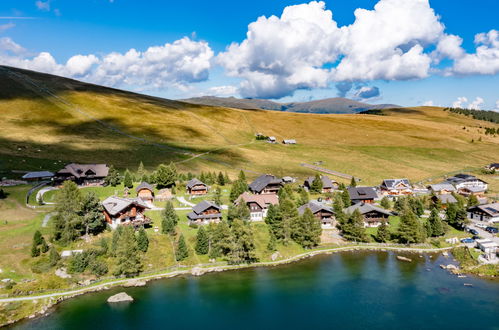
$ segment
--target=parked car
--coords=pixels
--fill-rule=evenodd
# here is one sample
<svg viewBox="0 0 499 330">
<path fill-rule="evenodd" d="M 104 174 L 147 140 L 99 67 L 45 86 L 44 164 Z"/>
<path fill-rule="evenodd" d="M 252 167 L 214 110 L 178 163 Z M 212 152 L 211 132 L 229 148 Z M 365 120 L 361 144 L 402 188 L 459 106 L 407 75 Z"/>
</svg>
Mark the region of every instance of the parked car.
<svg viewBox="0 0 499 330">
<path fill-rule="evenodd" d="M 469 229 L 469 232 L 474 235 L 479 235 L 478 231 L 474 229 Z"/>
<path fill-rule="evenodd" d="M 474 239 L 470 238 L 463 238 L 465 239 L 461 239 L 461 243 L 465 243 L 466 244 L 470 243 L 474 243 Z"/>
<path fill-rule="evenodd" d="M 476 235 L 475 235 L 471 238 L 474 240 L 480 239 L 483 237 Z"/>
<path fill-rule="evenodd" d="M 475 225 L 476 227 L 484 229 L 488 227 L 486 226 L 488 225 L 480 223 L 476 223 Z"/>
<path fill-rule="evenodd" d="M 487 227 L 484 229 L 490 233 L 496 234 L 499 233 L 499 229 L 495 227 Z"/>
</svg>

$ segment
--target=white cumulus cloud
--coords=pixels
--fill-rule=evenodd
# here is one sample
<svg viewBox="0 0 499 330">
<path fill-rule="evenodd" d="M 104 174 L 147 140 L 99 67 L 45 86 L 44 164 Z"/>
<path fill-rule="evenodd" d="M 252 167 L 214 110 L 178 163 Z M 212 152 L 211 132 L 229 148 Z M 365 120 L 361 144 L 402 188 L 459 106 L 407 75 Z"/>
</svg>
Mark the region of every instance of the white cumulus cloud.
<svg viewBox="0 0 499 330">
<path fill-rule="evenodd" d="M 464 104 L 469 101 L 468 100 L 466 97 L 458 97 L 457 100 L 452 103 L 452 108 L 465 108 L 466 106 Z"/>
<path fill-rule="evenodd" d="M 429 101 L 425 101 L 422 105 L 423 106 L 434 106 L 434 102 L 431 100 L 427 100 Z"/>
<path fill-rule="evenodd" d="M 475 36 L 476 52 L 471 54 L 466 54 L 455 60 L 454 64 L 451 71 L 454 73 L 463 75 L 474 74 L 494 75 L 499 73 L 499 30 L 491 30 L 487 33 L 480 33 Z"/>
<path fill-rule="evenodd" d="M 476 110 L 480 110 L 482 105 L 484 104 L 484 99 L 480 97 L 476 97 L 476 99 L 469 104 L 467 108 L 470 109 Z"/>
</svg>

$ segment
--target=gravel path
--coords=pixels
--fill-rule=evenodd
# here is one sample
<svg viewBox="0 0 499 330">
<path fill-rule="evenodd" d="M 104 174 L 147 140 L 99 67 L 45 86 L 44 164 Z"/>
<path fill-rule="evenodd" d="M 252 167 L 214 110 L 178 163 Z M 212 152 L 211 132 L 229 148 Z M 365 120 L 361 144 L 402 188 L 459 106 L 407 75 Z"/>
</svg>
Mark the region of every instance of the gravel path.
<svg viewBox="0 0 499 330">
<path fill-rule="evenodd" d="M 187 201 L 183 196 L 179 196 L 181 197 L 176 197 L 176 198 L 179 202 L 183 204 L 191 207 L 195 206 L 196 205 L 192 203 Z"/>
</svg>

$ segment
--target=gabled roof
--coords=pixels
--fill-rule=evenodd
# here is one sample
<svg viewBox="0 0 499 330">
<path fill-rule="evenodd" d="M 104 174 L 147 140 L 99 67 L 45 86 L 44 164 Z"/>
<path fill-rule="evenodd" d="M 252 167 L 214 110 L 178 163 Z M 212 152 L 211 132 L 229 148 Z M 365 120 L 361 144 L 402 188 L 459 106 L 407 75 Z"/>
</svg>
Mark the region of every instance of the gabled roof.
<svg viewBox="0 0 499 330">
<path fill-rule="evenodd" d="M 276 177 L 272 175 L 266 174 L 264 174 L 255 179 L 249 186 L 250 190 L 256 192 L 261 192 L 264 188 L 270 184 L 278 184 L 282 185 L 282 179 Z"/>
<path fill-rule="evenodd" d="M 322 175 L 321 174 L 321 179 L 323 187 L 324 188 L 333 188 L 333 182 L 328 176 Z M 309 176 L 305 181 L 308 185 L 310 187 L 315 179 L 315 176 Z M 334 182 L 336 183 L 335 180 Z"/>
<path fill-rule="evenodd" d="M 322 210 L 326 211 L 327 212 L 335 213 L 333 209 L 330 207 L 326 206 L 314 201 L 310 201 L 310 202 L 299 207 L 298 210 L 299 214 L 302 215 L 308 207 L 312 212 L 314 214 Z"/>
<path fill-rule="evenodd" d="M 363 200 L 374 199 L 378 197 L 377 193 L 373 187 L 348 187 L 347 189 L 351 200 Z"/>
<path fill-rule="evenodd" d="M 471 192 L 474 193 L 484 192 L 486 190 L 482 187 L 476 186 L 467 186 L 460 189 L 462 190 L 466 190 Z"/>
<path fill-rule="evenodd" d="M 136 188 L 136 192 L 139 192 L 141 190 L 146 189 L 152 192 L 154 191 L 154 187 L 150 184 L 146 182 L 141 182 Z"/>
<path fill-rule="evenodd" d="M 496 217 L 499 216 L 499 202 L 497 202 L 495 203 L 485 204 L 472 207 L 469 209 L 468 210 L 468 211 L 472 211 L 477 209 L 482 211 L 492 217 Z"/>
<path fill-rule="evenodd" d="M 394 214 L 393 213 L 387 210 L 368 203 L 364 203 L 360 202 L 358 203 L 353 205 L 349 207 L 344 209 L 345 213 L 350 214 L 352 214 L 354 211 L 358 209 L 362 215 L 372 211 L 376 211 L 389 216 Z"/>
<path fill-rule="evenodd" d="M 456 203 L 458 202 L 456 198 L 451 194 L 445 194 L 441 195 L 437 195 L 436 197 L 439 199 L 442 204 L 451 204 Z"/>
<path fill-rule="evenodd" d="M 206 200 L 199 203 L 192 208 L 194 213 L 199 214 L 208 209 L 212 207 L 216 208 L 220 213 L 221 207 L 214 203 L 215 202 L 207 201 Z"/>
<path fill-rule="evenodd" d="M 388 189 L 400 189 L 396 187 L 401 184 L 409 188 L 411 188 L 411 184 L 410 184 L 409 180 L 404 178 L 405 179 L 386 179 L 382 181 L 381 187 L 384 187 Z"/>
<path fill-rule="evenodd" d="M 197 185 L 201 185 L 206 186 L 206 184 L 199 180 L 200 179 L 194 178 L 187 182 L 186 186 L 188 189 L 192 189 L 193 187 Z"/>
<path fill-rule="evenodd" d="M 296 140 L 294 139 L 284 139 L 283 142 L 285 144 L 296 144 Z"/>
<path fill-rule="evenodd" d="M 35 172 L 29 172 L 22 176 L 23 179 L 32 179 L 49 177 L 53 177 L 54 175 L 55 174 L 49 171 L 37 171 Z"/>
<path fill-rule="evenodd" d="M 488 167 L 488 168 L 493 169 L 499 169 L 499 163 L 491 163 Z"/>
<path fill-rule="evenodd" d="M 102 203 L 105 210 L 111 215 L 115 215 L 126 209 L 128 207 L 132 205 L 139 206 L 145 208 L 150 208 L 139 198 L 125 198 L 114 196 L 112 196 L 105 199 Z"/>
<path fill-rule="evenodd" d="M 256 203 L 262 208 L 266 208 L 268 204 L 276 205 L 279 203 L 279 199 L 278 195 L 270 194 L 263 194 L 259 195 L 251 194 L 249 192 L 245 192 L 240 195 L 236 201 L 237 205 L 241 200 L 247 203 L 253 202 Z"/>
<path fill-rule="evenodd" d="M 455 187 L 451 184 L 447 182 L 441 182 L 443 183 L 434 184 L 427 186 L 433 191 L 439 191 L 443 190 L 452 191 L 456 191 Z"/>
<path fill-rule="evenodd" d="M 102 177 L 106 177 L 109 171 L 109 167 L 105 164 L 85 164 L 69 163 L 62 169 L 55 174 L 69 174 L 77 178 L 85 177 L 89 176 Z"/>
<path fill-rule="evenodd" d="M 464 174 L 460 173 L 462 174 L 457 174 L 453 176 L 446 179 L 445 182 L 450 183 L 455 185 L 461 183 L 469 182 L 474 181 L 480 181 L 484 183 L 486 183 L 486 182 L 472 175 L 466 174 Z"/>
</svg>

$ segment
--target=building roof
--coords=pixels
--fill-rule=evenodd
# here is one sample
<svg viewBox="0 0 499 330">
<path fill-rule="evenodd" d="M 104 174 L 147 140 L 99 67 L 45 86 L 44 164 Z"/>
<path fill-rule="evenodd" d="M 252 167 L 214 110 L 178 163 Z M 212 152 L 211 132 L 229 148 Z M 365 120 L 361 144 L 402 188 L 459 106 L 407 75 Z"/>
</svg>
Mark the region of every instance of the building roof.
<svg viewBox="0 0 499 330">
<path fill-rule="evenodd" d="M 328 176 L 322 175 L 320 175 L 323 187 L 324 188 L 333 188 L 333 182 Z M 311 187 L 314 180 L 315 180 L 315 176 L 310 176 L 304 181 L 309 185 L 307 186 Z M 334 182 L 336 183 L 335 180 Z"/>
<path fill-rule="evenodd" d="M 34 172 L 29 172 L 22 176 L 23 179 L 33 179 L 40 178 L 53 177 L 54 175 L 55 174 L 49 171 L 36 171 Z"/>
<path fill-rule="evenodd" d="M 441 182 L 443 183 L 433 184 L 427 187 L 433 191 L 439 191 L 443 190 L 452 191 L 456 191 L 455 187 L 451 184 L 447 182 Z"/>
<path fill-rule="evenodd" d="M 85 177 L 89 176 L 96 177 L 106 177 L 109 171 L 109 167 L 105 164 L 85 164 L 69 163 L 62 169 L 55 174 L 69 174 L 77 178 Z"/>
<path fill-rule="evenodd" d="M 152 192 L 154 191 L 154 187 L 150 184 L 146 182 L 141 182 L 136 188 L 136 192 L 139 192 L 141 190 L 146 189 L 151 191 Z"/>
<path fill-rule="evenodd" d="M 347 189 L 351 200 L 365 200 L 374 199 L 378 197 L 377 193 L 373 187 L 348 187 Z"/>
<path fill-rule="evenodd" d="M 310 202 L 299 207 L 298 210 L 299 214 L 302 215 L 305 211 L 307 208 L 311 210 L 313 214 L 314 214 L 322 210 L 326 211 L 327 212 L 335 213 L 333 209 L 330 207 L 324 205 L 315 201 L 310 201 Z"/>
<path fill-rule="evenodd" d="M 276 177 L 272 175 L 266 174 L 264 174 L 255 179 L 249 186 L 250 190 L 256 192 L 261 192 L 264 188 L 270 184 L 277 184 L 282 185 L 282 179 Z"/>
<path fill-rule="evenodd" d="M 349 207 L 344 209 L 345 213 L 350 214 L 351 214 L 356 210 L 358 209 L 362 215 L 372 211 L 376 211 L 383 214 L 388 215 L 388 216 L 393 215 L 393 213 L 387 210 L 377 206 L 367 203 L 360 202 L 358 203 L 353 205 Z"/>
<path fill-rule="evenodd" d="M 487 214 L 492 217 L 496 217 L 499 216 L 499 202 L 497 202 L 495 203 L 486 204 L 475 206 L 470 208 L 469 211 L 473 211 L 473 210 L 477 209 Z"/>
<path fill-rule="evenodd" d="M 294 139 L 284 139 L 283 142 L 285 144 L 296 144 L 296 140 Z"/>
<path fill-rule="evenodd" d="M 206 201 L 202 201 L 196 205 L 192 208 L 194 213 L 199 214 L 208 209 L 211 207 L 213 207 L 220 211 L 221 209 L 222 208 L 213 202 L 209 201 L 204 200 Z"/>
<path fill-rule="evenodd" d="M 276 138 L 274 136 L 270 136 L 269 135 L 268 140 L 272 141 L 276 141 Z"/>
<path fill-rule="evenodd" d="M 499 163 L 491 163 L 488 167 L 488 168 L 493 169 L 499 169 Z"/>
<path fill-rule="evenodd" d="M 278 195 L 272 194 L 264 194 L 258 195 L 252 194 L 248 192 L 245 192 L 240 195 L 236 201 L 237 205 L 242 199 L 245 203 L 248 203 L 252 202 L 256 203 L 262 208 L 266 208 L 269 204 L 276 205 L 279 203 L 279 199 Z"/>
<path fill-rule="evenodd" d="M 410 183 L 408 179 L 404 178 L 405 179 L 386 179 L 382 181 L 381 187 L 383 187 L 387 189 L 404 189 L 402 188 L 396 187 L 399 186 L 401 184 L 408 188 L 412 188 Z"/>
<path fill-rule="evenodd" d="M 139 206 L 145 208 L 149 208 L 142 199 L 138 198 L 125 198 L 114 196 L 112 196 L 105 199 L 102 203 L 105 210 L 111 215 L 116 215 L 130 206 L 133 205 Z"/>
<path fill-rule="evenodd" d="M 485 190 L 485 188 L 478 186 L 468 186 L 461 188 L 461 190 L 465 190 L 469 191 L 473 193 L 484 192 Z"/>
<path fill-rule="evenodd" d="M 443 204 L 451 204 L 456 203 L 458 202 L 456 198 L 451 194 L 443 194 L 435 196 L 440 200 L 440 202 Z"/>
<path fill-rule="evenodd" d="M 460 173 L 462 174 L 457 174 L 453 176 L 446 179 L 445 182 L 449 183 L 454 185 L 467 182 L 476 181 L 480 181 L 484 183 L 486 183 L 486 182 L 472 175 L 466 174 L 464 174 Z"/>
<path fill-rule="evenodd" d="M 192 189 L 193 187 L 197 185 L 201 185 L 206 186 L 206 184 L 199 180 L 200 179 L 194 178 L 187 182 L 186 186 L 188 189 Z"/>
</svg>

